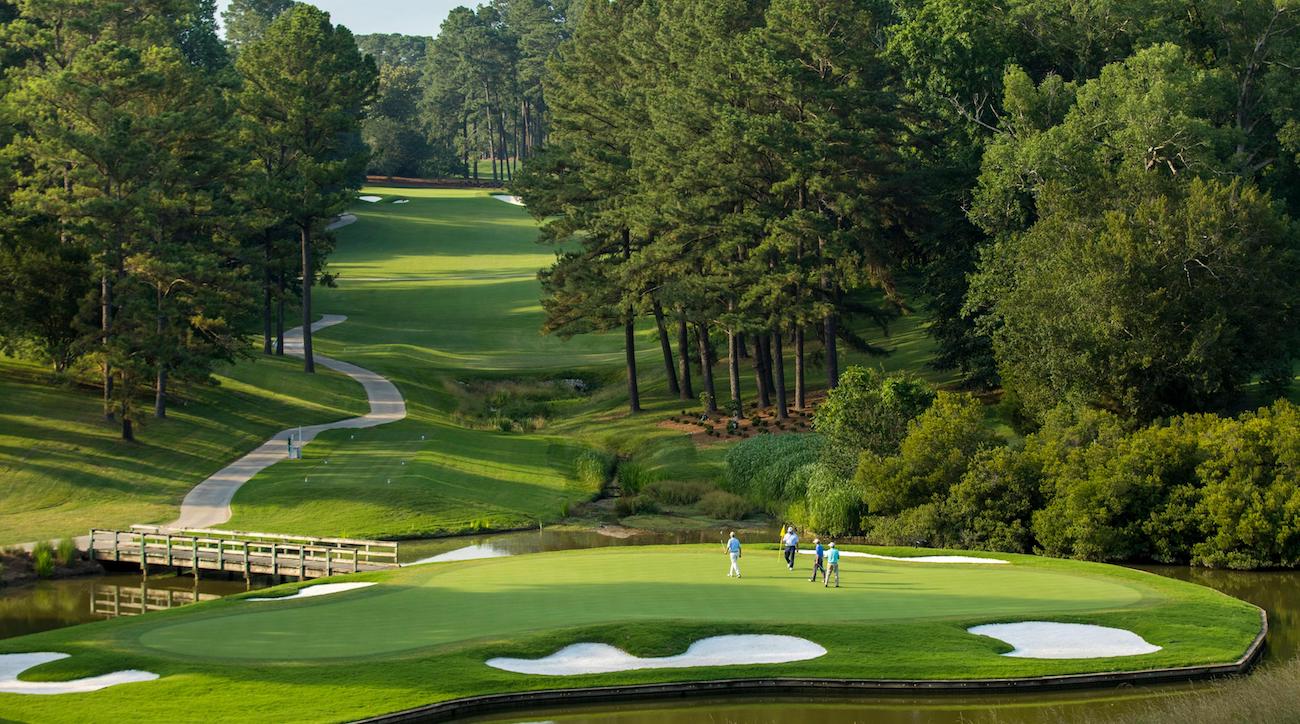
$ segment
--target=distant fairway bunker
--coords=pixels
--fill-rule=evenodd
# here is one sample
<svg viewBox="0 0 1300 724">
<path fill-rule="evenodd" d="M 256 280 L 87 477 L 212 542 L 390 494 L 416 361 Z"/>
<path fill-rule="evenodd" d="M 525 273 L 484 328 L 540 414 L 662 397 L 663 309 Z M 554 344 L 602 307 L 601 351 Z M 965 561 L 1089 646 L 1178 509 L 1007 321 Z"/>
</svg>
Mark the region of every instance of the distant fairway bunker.
<svg viewBox="0 0 1300 724">
<path fill-rule="evenodd" d="M 158 681 L 95 692 L 89 715 L 184 719 L 188 712 L 236 707 L 245 700 L 295 701 L 294 718 L 311 721 L 365 718 L 403 709 L 446 719 L 492 708 L 653 696 L 818 694 L 828 689 L 860 692 L 1098 686 L 1123 681 L 1179 680 L 1246 671 L 1261 648 L 1263 628 L 1259 609 L 1204 587 L 1139 571 L 1100 564 L 1001 554 L 1002 565 L 944 565 L 848 556 L 842 559 L 842 589 L 827 589 L 809 582 L 811 561 L 802 555 L 795 571 L 787 571 L 776 549 L 749 545 L 741 561 L 744 579 L 727 578 L 728 562 L 719 545 L 611 547 L 437 563 L 347 577 L 374 586 L 281 604 L 220 600 L 140 618 L 115 620 L 0 642 L 8 650 L 63 650 L 87 665 L 66 674 L 84 676 L 130 667 L 159 673 Z M 1135 656 L 1077 659 L 1043 659 L 1006 656 L 1016 645 L 967 631 L 975 626 L 1021 622 L 1084 624 L 1128 631 L 1160 650 Z M 647 660 L 675 659 L 686 668 L 650 668 L 555 675 L 506 671 L 487 665 L 492 659 L 544 660 L 579 643 L 595 653 Z M 825 655 L 795 660 L 691 658 L 693 643 L 732 636 L 793 637 L 825 650 Z M 52 718 L 33 698 L 0 694 L 0 708 L 21 720 Z M 850 547 L 846 550 L 902 558 L 963 552 Z M 358 696 L 373 686 L 383 697 Z"/>
</svg>

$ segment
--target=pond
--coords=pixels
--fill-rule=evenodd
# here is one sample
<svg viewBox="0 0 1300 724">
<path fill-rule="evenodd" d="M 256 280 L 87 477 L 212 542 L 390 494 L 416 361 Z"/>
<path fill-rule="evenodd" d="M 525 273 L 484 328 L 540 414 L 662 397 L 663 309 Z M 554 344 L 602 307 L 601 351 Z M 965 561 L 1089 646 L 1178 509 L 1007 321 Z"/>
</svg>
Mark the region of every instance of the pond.
<svg viewBox="0 0 1300 724">
<path fill-rule="evenodd" d="M 1007 724 L 1034 724 L 1057 721 L 1077 714 L 1103 720 L 1109 715 L 1143 710 L 1155 698 L 1185 695 L 1197 688 L 1192 684 L 1012 695 L 961 695 L 757 699 L 753 697 L 528 711 L 476 719 L 497 724 L 549 721 L 577 724 L 682 724 L 705 721 L 727 724 L 849 724 L 857 721 L 884 724 L 953 724 L 991 720 Z M 230 580 L 173 575 L 118 573 L 101 576 L 45 582 L 10 590 L 0 589 L 0 639 L 120 616 L 184 605 L 249 590 L 241 577 Z M 494 556 L 596 547 L 719 542 L 719 530 L 625 536 L 616 529 L 601 533 L 589 530 L 550 529 L 535 531 L 402 542 L 401 557 L 405 564 L 441 556 L 450 558 Z M 1264 664 L 1300 656 L 1300 572 L 1231 572 L 1170 566 L 1138 566 L 1143 570 L 1208 586 L 1265 608 L 1271 624 Z M 776 538 L 775 532 L 748 531 L 749 539 Z M 266 577 L 253 579 L 252 589 L 273 585 L 276 581 Z"/>
</svg>

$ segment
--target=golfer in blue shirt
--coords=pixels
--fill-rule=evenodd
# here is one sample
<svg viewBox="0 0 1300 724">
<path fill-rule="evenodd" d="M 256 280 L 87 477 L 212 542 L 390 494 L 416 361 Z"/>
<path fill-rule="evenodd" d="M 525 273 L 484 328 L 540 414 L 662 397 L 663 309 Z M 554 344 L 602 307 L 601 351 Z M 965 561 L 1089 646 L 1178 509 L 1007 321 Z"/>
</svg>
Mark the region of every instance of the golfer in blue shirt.
<svg viewBox="0 0 1300 724">
<path fill-rule="evenodd" d="M 827 564 L 824 583 L 824 587 L 828 587 L 831 574 L 834 573 L 837 589 L 839 586 L 839 569 L 840 551 L 836 548 L 833 542 L 829 544 L 829 551 L 827 555 Z"/>
<path fill-rule="evenodd" d="M 814 539 L 815 547 L 814 552 L 815 556 L 814 569 L 809 582 L 815 582 L 818 577 L 818 572 L 825 574 L 826 570 L 825 565 L 825 549 L 818 539 Z"/>
<path fill-rule="evenodd" d="M 732 532 L 729 539 L 726 544 L 726 549 L 729 554 L 730 566 L 728 577 L 733 577 L 740 578 L 741 574 L 738 565 L 738 561 L 741 556 L 741 543 L 736 537 L 734 532 Z"/>
</svg>

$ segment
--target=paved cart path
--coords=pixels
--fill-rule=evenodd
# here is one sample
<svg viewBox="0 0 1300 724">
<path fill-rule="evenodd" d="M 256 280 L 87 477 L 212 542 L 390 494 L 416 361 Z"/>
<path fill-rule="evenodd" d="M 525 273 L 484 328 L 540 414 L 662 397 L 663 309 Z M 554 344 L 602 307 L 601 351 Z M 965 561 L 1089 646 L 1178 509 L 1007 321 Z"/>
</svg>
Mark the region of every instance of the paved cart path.
<svg viewBox="0 0 1300 724">
<path fill-rule="evenodd" d="M 369 428 L 404 419 L 407 413 L 404 399 L 396 387 L 386 377 L 352 364 L 317 354 L 315 358 L 316 363 L 351 377 L 365 388 L 371 411 L 366 415 L 330 423 L 291 428 L 281 431 L 259 447 L 203 481 L 188 493 L 182 503 L 180 518 L 168 525 L 181 528 L 206 528 L 220 525 L 232 518 L 230 503 L 238 489 L 255 475 L 270 466 L 288 458 L 288 439 L 292 436 L 296 441 L 300 430 L 303 444 L 308 443 L 324 430 Z M 286 332 L 285 351 L 287 355 L 302 357 L 302 327 Z M 348 318 L 341 315 L 325 315 L 312 325 L 313 332 L 344 322 Z"/>
</svg>

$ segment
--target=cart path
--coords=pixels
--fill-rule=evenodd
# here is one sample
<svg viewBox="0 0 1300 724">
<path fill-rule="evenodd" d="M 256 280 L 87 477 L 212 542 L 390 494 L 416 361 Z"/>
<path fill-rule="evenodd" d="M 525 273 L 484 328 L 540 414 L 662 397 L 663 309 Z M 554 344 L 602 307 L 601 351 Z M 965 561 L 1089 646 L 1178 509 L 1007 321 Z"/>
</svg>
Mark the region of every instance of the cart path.
<svg viewBox="0 0 1300 724">
<path fill-rule="evenodd" d="M 364 387 L 371 410 L 366 415 L 330 423 L 291 428 L 281 431 L 257 448 L 203 481 L 189 492 L 182 502 L 180 517 L 168 526 L 179 528 L 206 528 L 220 525 L 232 518 L 231 502 L 238 489 L 258 473 L 276 463 L 288 458 L 288 440 L 292 434 L 296 439 L 300 428 L 304 445 L 326 430 L 370 428 L 401 420 L 407 416 L 405 401 L 398 389 L 386 378 L 374 372 L 352 364 L 317 354 L 314 361 L 318 364 L 351 377 Z M 302 327 L 285 332 L 285 354 L 302 358 Z M 342 323 L 348 318 L 341 315 L 325 315 L 311 326 L 314 332 Z"/>
</svg>

